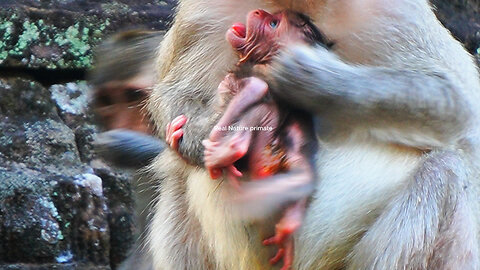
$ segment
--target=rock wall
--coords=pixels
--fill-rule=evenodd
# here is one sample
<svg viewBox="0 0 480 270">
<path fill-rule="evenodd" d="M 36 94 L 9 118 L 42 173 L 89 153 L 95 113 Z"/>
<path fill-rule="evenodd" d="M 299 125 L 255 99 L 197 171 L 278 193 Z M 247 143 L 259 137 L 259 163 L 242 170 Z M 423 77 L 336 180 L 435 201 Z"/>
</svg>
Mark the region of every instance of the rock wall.
<svg viewBox="0 0 480 270">
<path fill-rule="evenodd" d="M 85 0 L 7 1 L 0 1 L 0 269 L 114 269 L 125 257 L 134 240 L 133 196 L 130 181 L 132 172 L 112 168 L 97 159 L 91 145 L 93 135 L 99 131 L 88 105 L 90 97 L 89 87 L 84 80 L 86 72 L 92 65 L 92 49 L 105 37 L 121 29 L 137 28 L 166 30 L 176 1 L 142 0 L 97 1 Z"/>
<path fill-rule="evenodd" d="M 480 63 L 480 0 L 432 0 L 431 2 L 435 5 L 437 16 L 440 20 L 452 33 L 456 37 L 465 45 L 466 49 L 476 57 L 478 63 Z"/>
<path fill-rule="evenodd" d="M 130 185 L 131 173 L 110 167 L 97 159 L 91 145 L 93 136 L 99 129 L 88 106 L 89 96 L 89 87 L 84 81 L 86 71 L 92 64 L 92 48 L 106 36 L 120 29 L 139 27 L 161 30 L 168 28 L 175 1 L 145 0 L 117 0 L 109 1 L 83 0 L 2 0 L 0 4 L 0 269 L 114 269 L 125 257 L 134 239 L 133 197 Z M 476 0 L 434 0 L 439 18 L 478 60 L 480 50 L 480 2 Z"/>
</svg>

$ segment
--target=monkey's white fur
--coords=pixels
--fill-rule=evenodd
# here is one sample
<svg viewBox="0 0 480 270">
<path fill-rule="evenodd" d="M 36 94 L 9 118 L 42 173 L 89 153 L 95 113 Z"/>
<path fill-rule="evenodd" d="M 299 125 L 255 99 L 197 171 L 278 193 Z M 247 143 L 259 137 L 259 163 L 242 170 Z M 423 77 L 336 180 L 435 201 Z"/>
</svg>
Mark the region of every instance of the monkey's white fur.
<svg viewBox="0 0 480 270">
<path fill-rule="evenodd" d="M 335 42 L 335 52 L 341 60 L 353 66 L 362 65 L 360 72 L 371 67 L 383 67 L 394 70 L 442 73 L 455 90 L 438 101 L 439 118 L 435 118 L 437 112 L 427 111 L 431 122 L 413 121 L 397 121 L 396 115 L 385 119 L 355 117 L 354 113 L 335 120 L 330 136 L 322 137 L 317 163 L 320 179 L 302 226 L 295 236 L 295 256 L 294 269 L 479 269 L 479 196 L 477 171 L 480 119 L 480 85 L 477 71 L 470 56 L 438 21 L 426 0 L 344 0 L 276 1 L 182 0 L 179 5 L 177 20 L 166 36 L 160 49 L 160 82 L 150 100 L 149 108 L 162 135 L 167 122 L 182 113 L 203 114 L 203 118 L 185 127 L 185 139 L 195 137 L 197 127 L 212 125 L 216 119 L 210 107 L 218 84 L 236 60 L 228 43 L 224 41 L 224 33 L 233 22 L 244 21 L 248 11 L 259 8 L 274 10 L 291 7 L 309 14 L 328 38 Z M 261 245 L 262 238 L 272 233 L 274 218 L 251 225 L 237 220 L 231 215 L 226 197 L 230 191 L 226 184 L 211 180 L 205 170 L 187 164 L 171 152 L 167 151 L 160 156 L 152 167 L 160 178 L 166 178 L 160 187 L 161 195 L 155 210 L 149 238 L 155 269 L 269 269 L 267 260 L 275 250 Z M 291 50 L 292 57 L 280 61 L 288 65 L 290 60 L 317 66 L 315 59 L 321 51 L 305 48 Z M 317 60 L 328 66 L 328 61 L 338 62 L 337 57 L 328 52 Z M 412 96 L 412 100 L 422 100 L 427 93 L 418 90 L 418 96 Z M 184 110 L 178 100 L 182 100 L 192 111 Z M 434 89 L 437 82 L 425 81 Z M 333 78 L 336 74 L 334 69 L 328 69 Z M 192 147 L 197 154 L 202 150 Z"/>
</svg>

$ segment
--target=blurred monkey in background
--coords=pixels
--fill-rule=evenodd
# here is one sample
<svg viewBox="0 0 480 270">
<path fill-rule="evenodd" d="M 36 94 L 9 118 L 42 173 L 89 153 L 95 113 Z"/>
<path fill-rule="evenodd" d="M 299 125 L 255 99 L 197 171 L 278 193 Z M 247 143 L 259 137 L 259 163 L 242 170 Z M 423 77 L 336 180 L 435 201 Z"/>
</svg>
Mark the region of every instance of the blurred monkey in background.
<svg viewBox="0 0 480 270">
<path fill-rule="evenodd" d="M 163 37 L 163 33 L 143 30 L 131 30 L 116 34 L 99 45 L 95 52 L 95 66 L 89 74 L 89 81 L 93 86 L 93 108 L 100 121 L 101 125 L 108 131 L 100 135 L 96 143 L 99 149 L 108 154 L 103 157 L 122 167 L 134 167 L 139 168 L 148 164 L 163 148 L 163 143 L 150 136 L 152 132 L 149 117 L 144 108 L 146 100 L 151 92 L 156 80 L 155 58 L 158 47 Z"/>
<path fill-rule="evenodd" d="M 164 146 L 163 142 L 151 136 L 153 131 L 148 116 L 144 108 L 145 102 L 149 95 L 156 80 L 155 61 L 156 52 L 163 37 L 163 33 L 143 30 L 132 30 L 118 33 L 105 41 L 96 48 L 94 69 L 90 71 L 88 78 L 93 87 L 93 107 L 101 125 L 107 131 L 100 134 L 94 143 L 100 155 L 117 166 L 136 169 L 140 169 L 145 166 L 163 150 Z M 135 213 L 137 217 L 137 232 L 138 236 L 129 256 L 119 268 L 123 270 L 138 269 L 152 269 L 151 259 L 141 239 L 145 234 L 149 219 L 150 207 L 157 195 L 150 177 L 146 172 L 138 171 L 135 176 L 133 183 L 136 197 Z"/>
</svg>

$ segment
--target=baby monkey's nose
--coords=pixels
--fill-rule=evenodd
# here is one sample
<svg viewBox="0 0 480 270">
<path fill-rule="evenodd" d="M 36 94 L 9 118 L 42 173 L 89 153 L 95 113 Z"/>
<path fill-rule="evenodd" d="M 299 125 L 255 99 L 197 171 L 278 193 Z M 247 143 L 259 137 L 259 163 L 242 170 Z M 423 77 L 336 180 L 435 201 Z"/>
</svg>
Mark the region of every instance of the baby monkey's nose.
<svg viewBox="0 0 480 270">
<path fill-rule="evenodd" d="M 267 15 L 269 15 L 269 13 L 263 10 L 259 9 L 255 10 L 251 13 L 254 13 L 252 14 L 258 17 L 263 18 Z"/>
</svg>

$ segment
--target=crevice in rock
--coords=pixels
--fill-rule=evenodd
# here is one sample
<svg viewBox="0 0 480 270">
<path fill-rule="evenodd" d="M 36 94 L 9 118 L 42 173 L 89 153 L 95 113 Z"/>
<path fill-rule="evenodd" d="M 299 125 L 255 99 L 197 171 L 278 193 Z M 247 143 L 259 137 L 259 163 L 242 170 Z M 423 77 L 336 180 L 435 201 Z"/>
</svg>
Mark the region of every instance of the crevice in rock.
<svg viewBox="0 0 480 270">
<path fill-rule="evenodd" d="M 55 84 L 61 84 L 74 81 L 82 80 L 86 79 L 87 69 L 69 69 L 55 70 L 43 68 L 34 69 L 30 68 L 18 67 L 0 67 L 0 77 L 27 77 L 37 81 L 47 88 Z"/>
</svg>

